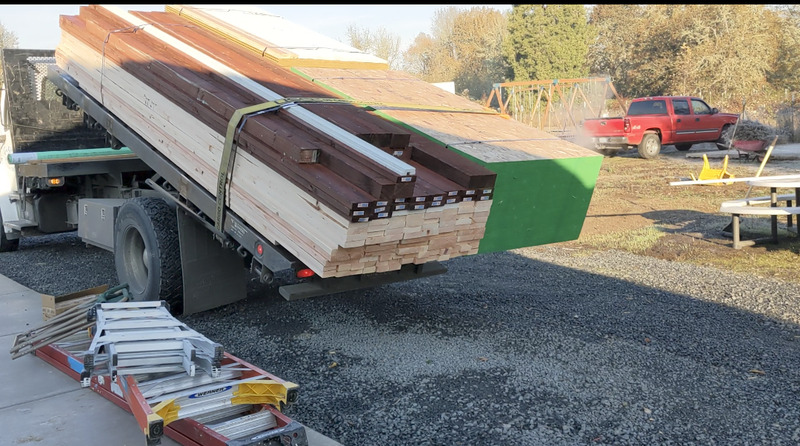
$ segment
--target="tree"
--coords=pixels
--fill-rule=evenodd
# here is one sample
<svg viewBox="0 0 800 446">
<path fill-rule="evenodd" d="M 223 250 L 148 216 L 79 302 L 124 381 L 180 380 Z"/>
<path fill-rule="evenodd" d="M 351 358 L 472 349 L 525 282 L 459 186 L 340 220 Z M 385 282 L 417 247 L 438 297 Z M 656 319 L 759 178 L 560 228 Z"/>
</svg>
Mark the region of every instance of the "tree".
<svg viewBox="0 0 800 446">
<path fill-rule="evenodd" d="M 776 13 L 780 24 L 781 39 L 777 39 L 778 46 L 777 53 L 777 60 L 773 70 L 768 75 L 769 82 L 774 85 L 776 89 L 794 92 L 800 91 L 800 5 L 788 4 L 776 9 Z"/>
<path fill-rule="evenodd" d="M 405 65 L 408 71 L 419 76 L 427 82 L 442 82 L 453 81 L 457 74 L 458 68 L 458 63 L 453 43 L 453 25 L 459 12 L 457 7 L 450 6 L 436 11 L 431 27 L 431 34 L 420 33 L 404 55 Z"/>
<path fill-rule="evenodd" d="M 429 82 L 439 82 L 454 81 L 456 91 L 476 100 L 487 96 L 495 82 L 501 82 L 507 78 L 508 70 L 502 54 L 502 44 L 506 31 L 506 16 L 495 8 L 483 7 L 475 7 L 465 10 L 450 6 L 439 10 L 435 14 L 430 34 L 420 33 L 404 55 L 405 69 Z"/>
<path fill-rule="evenodd" d="M 346 33 L 350 46 L 378 57 L 386 60 L 392 69 L 398 69 L 401 64 L 401 55 L 400 44 L 401 40 L 399 36 L 391 33 L 382 27 L 374 31 L 351 24 L 347 28 Z"/>
<path fill-rule="evenodd" d="M 611 78 L 620 94 L 625 97 L 635 96 L 639 89 L 638 79 L 631 76 L 635 69 L 642 64 L 649 54 L 639 49 L 645 40 L 641 36 L 646 30 L 644 17 L 645 13 L 645 5 L 599 4 L 593 7 L 589 21 L 595 31 L 595 38 L 589 46 L 587 53 L 590 69 L 590 73 Z"/>
<path fill-rule="evenodd" d="M 514 81 L 585 77 L 589 72 L 586 64 L 589 42 L 593 34 L 587 20 L 586 8 L 582 5 L 560 4 L 549 5 L 514 5 L 508 19 L 508 34 L 503 46 L 505 57 L 512 69 Z"/>
<path fill-rule="evenodd" d="M 472 98 L 479 99 L 485 99 L 491 90 L 494 83 L 503 81 L 507 78 L 509 70 L 502 53 L 502 46 L 506 33 L 507 21 L 505 16 L 498 11 L 491 8 L 476 7 L 456 15 L 453 25 L 452 42 L 455 57 L 458 61 L 459 66 L 454 81 L 459 91 L 467 91 Z"/>
<path fill-rule="evenodd" d="M 796 66 L 800 65 L 798 45 L 792 43 L 791 36 L 797 36 L 797 26 L 787 28 L 779 13 L 763 5 L 739 5 L 687 4 L 682 5 L 596 5 L 592 12 L 590 22 L 597 30 L 597 37 L 590 47 L 589 58 L 593 73 L 610 75 L 620 93 L 627 97 L 667 94 L 697 95 L 724 109 L 739 108 L 744 99 L 751 103 L 767 101 L 776 94 L 775 83 L 780 78 L 785 85 L 791 85 Z"/>
<path fill-rule="evenodd" d="M 677 10 L 673 21 L 679 25 L 672 36 L 678 49 L 674 63 L 675 69 L 670 84 L 671 92 L 701 95 L 710 102 L 732 106 L 744 100 L 764 101 L 775 92 L 768 82 L 768 76 L 776 64 L 779 48 L 774 37 L 781 34 L 776 14 L 761 5 L 732 4 L 728 5 L 683 5 Z"/>
<path fill-rule="evenodd" d="M 433 71 L 434 66 L 433 61 L 433 55 L 435 51 L 436 43 L 432 37 L 425 33 L 419 33 L 416 37 L 414 41 L 407 50 L 403 53 L 403 69 L 426 80 Z"/>
</svg>

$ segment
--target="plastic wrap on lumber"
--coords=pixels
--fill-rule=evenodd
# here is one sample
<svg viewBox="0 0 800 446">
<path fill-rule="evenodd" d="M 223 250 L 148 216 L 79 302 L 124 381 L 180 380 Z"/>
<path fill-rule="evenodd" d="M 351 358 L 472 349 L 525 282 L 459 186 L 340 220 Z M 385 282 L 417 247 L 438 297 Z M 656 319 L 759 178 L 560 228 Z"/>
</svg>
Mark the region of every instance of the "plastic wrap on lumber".
<svg viewBox="0 0 800 446">
<path fill-rule="evenodd" d="M 379 69 L 388 69 L 388 61 L 362 51 L 268 12 L 261 8 L 244 5 L 234 7 L 171 5 L 166 5 L 165 11 L 185 18 L 209 31 L 233 42 L 252 53 L 285 67 L 295 66 L 324 67 L 334 68 L 339 67 Z"/>
</svg>

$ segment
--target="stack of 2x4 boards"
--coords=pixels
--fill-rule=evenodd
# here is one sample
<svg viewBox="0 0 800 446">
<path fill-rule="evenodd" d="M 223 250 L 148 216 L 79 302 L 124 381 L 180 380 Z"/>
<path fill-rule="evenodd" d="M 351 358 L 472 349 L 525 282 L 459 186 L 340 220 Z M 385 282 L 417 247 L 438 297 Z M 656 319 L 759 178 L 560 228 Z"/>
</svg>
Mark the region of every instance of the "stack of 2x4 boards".
<svg viewBox="0 0 800 446">
<path fill-rule="evenodd" d="M 215 197 L 232 116 L 255 109 L 237 124 L 234 155 L 224 205 L 273 243 L 284 247 L 322 278 L 399 270 L 401 266 L 578 238 L 603 156 L 518 122 L 400 71 L 389 70 L 387 62 L 253 7 L 192 7 L 169 4 L 164 11 L 126 11 L 114 6 L 82 5 L 77 16 L 60 16 L 61 39 L 56 49 L 56 63 L 84 89 Z"/>
</svg>

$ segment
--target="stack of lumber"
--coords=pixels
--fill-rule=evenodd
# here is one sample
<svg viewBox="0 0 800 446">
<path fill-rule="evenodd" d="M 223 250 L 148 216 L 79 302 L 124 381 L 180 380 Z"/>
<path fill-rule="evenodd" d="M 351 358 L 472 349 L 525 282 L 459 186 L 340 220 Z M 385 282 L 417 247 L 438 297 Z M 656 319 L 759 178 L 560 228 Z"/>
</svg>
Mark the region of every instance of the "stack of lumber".
<svg viewBox="0 0 800 446">
<path fill-rule="evenodd" d="M 323 278 L 396 270 L 406 263 L 421 263 L 477 253 L 488 221 L 497 174 L 423 134 L 355 103 L 318 101 L 338 98 L 335 94 L 232 39 L 171 12 L 137 12 L 93 5 L 81 7 L 79 16 L 60 16 L 62 36 L 55 53 L 58 66 L 78 81 L 79 85 L 213 195 L 217 196 L 225 144 L 230 143 L 229 126 L 236 125 L 233 163 L 223 189 L 226 206 L 271 242 L 284 247 Z M 314 98 L 311 103 L 299 102 L 291 107 L 277 107 L 232 123 L 230 118 L 244 108 L 289 97 Z M 360 59 L 354 67 L 373 66 Z"/>
<path fill-rule="evenodd" d="M 478 252 L 490 252 L 576 239 L 580 234 L 603 158 L 600 154 L 519 122 L 483 112 L 484 108 L 462 97 L 451 94 L 406 73 L 368 64 L 360 60 L 345 67 L 341 52 L 321 49 L 309 54 L 307 35 L 310 30 L 289 34 L 282 18 L 253 10 L 233 10 L 229 8 L 170 6 L 166 9 L 186 17 L 199 26 L 237 42 L 259 57 L 276 61 L 340 98 L 362 101 L 373 101 L 386 106 L 376 106 L 376 114 L 448 147 L 451 151 L 497 174 L 491 211 Z M 323 40 L 321 47 L 336 48 L 337 43 Z M 423 153 L 413 153 L 411 159 L 423 159 Z M 395 107 L 394 104 L 411 104 L 415 107 Z M 468 109 L 469 113 L 448 111 Z"/>
<path fill-rule="evenodd" d="M 517 121 L 483 113 L 444 113 L 435 107 L 479 109 L 477 105 L 466 99 L 449 93 L 403 72 L 388 70 L 304 67 L 294 70 L 316 83 L 353 100 L 371 99 L 383 103 L 405 103 L 412 100 L 421 105 L 420 110 L 388 107 L 375 113 L 424 133 L 457 153 L 496 173 L 491 212 L 478 252 L 493 252 L 576 239 L 580 234 L 603 159 L 598 153 Z"/>
</svg>

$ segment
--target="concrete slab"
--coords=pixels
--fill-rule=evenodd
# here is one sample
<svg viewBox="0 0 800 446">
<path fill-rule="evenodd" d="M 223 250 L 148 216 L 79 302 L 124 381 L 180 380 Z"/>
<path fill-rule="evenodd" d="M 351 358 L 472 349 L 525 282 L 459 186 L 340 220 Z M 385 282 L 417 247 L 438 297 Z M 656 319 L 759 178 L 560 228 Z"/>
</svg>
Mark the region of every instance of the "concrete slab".
<svg viewBox="0 0 800 446">
<path fill-rule="evenodd" d="M 36 356 L 28 354 L 14 360 L 7 351 L 0 355 L 0 400 L 0 432 L 4 432 L 7 444 L 44 444 L 56 446 L 69 446 L 77 444 L 128 445 L 141 445 L 145 443 L 145 439 L 134 417 L 126 411 L 90 389 L 81 387 L 79 383 Z M 0 343 L 10 349 L 15 336 L 42 324 L 41 298 L 39 293 L 0 275 Z M 343 446 L 337 442 L 306 426 L 309 446 Z M 180 444 L 165 436 L 160 443 L 165 446 L 175 446 Z"/>
<path fill-rule="evenodd" d="M 143 445 L 146 441 L 133 416 L 104 398 L 87 388 L 81 388 L 77 381 L 72 380 L 62 374 L 68 382 L 64 383 L 55 376 L 51 376 L 54 382 L 59 382 L 63 384 L 61 393 L 35 394 L 22 403 L 6 406 L 0 409 L 0 426 L 11 444 L 40 444 L 69 446 L 79 444 L 96 444 Z M 162 437 L 161 445 L 171 446 L 180 444 L 167 437 Z M 49 366 L 37 358 L 31 357 L 30 360 L 40 362 L 42 366 Z M 52 388 L 52 383 L 40 382 Z M 32 386 L 26 384 L 22 386 L 28 389 Z M 27 376 L 25 382 L 32 382 Z"/>
<path fill-rule="evenodd" d="M 18 290 L 12 292 L 0 293 L 0 336 L 15 335 L 32 329 L 43 323 L 40 294 L 27 290 Z"/>
<path fill-rule="evenodd" d="M 2 359 L 2 367 L 0 371 L 0 382 L 14 384 L 0 386 L 0 409 L 6 408 L 27 403 L 33 400 L 41 400 L 54 397 L 77 390 L 91 390 L 81 388 L 79 382 L 71 378 L 57 369 L 47 364 L 38 357 L 29 354 L 12 360 Z M 3 336 L 0 340 L 1 345 L 13 346 L 13 336 Z M 3 356 L 11 357 L 7 354 Z"/>
<path fill-rule="evenodd" d="M 0 296 L 11 293 L 18 292 L 27 291 L 29 289 L 4 276 L 0 275 Z"/>
</svg>

